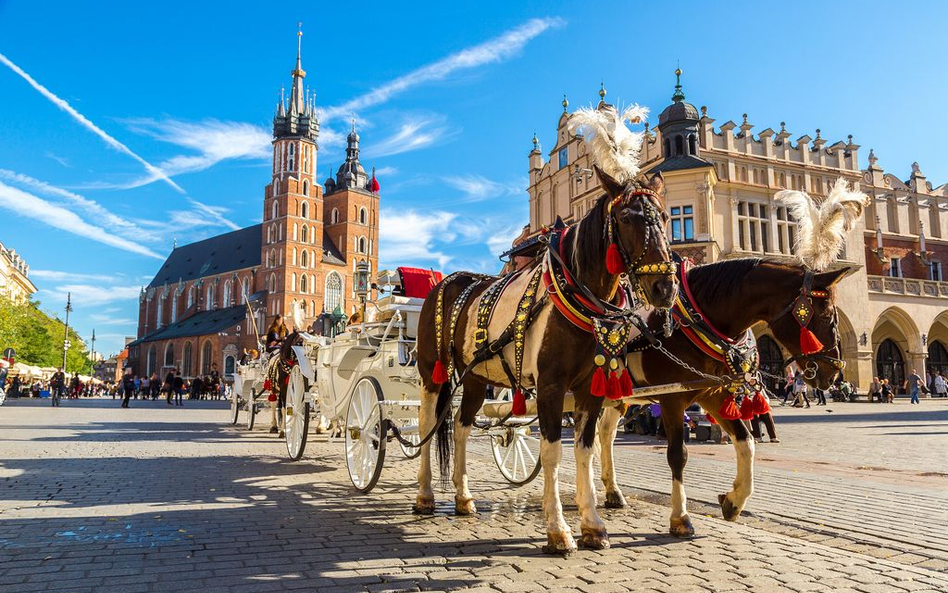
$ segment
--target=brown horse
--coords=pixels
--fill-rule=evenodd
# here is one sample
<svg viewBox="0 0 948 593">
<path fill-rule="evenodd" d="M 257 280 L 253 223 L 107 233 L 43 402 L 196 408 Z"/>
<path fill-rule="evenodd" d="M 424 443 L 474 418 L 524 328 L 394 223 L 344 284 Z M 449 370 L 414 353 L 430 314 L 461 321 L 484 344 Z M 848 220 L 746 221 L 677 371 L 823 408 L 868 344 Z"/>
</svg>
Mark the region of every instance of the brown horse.
<svg viewBox="0 0 948 593">
<path fill-rule="evenodd" d="M 473 366 L 462 378 L 463 398 L 454 426 L 455 464 L 453 474 L 456 513 L 469 514 L 476 512 L 466 475 L 466 442 L 488 386 L 535 388 L 541 436 L 541 456 L 544 473 L 544 508 L 547 519 L 548 553 L 570 553 L 577 546 L 562 515 L 557 472 L 561 457 L 561 426 L 566 392 L 574 392 L 577 438 L 574 446 L 578 467 L 582 468 L 577 477 L 577 498 L 582 514 L 580 545 L 597 549 L 609 546 L 605 527 L 596 510 L 591 458 L 594 446 L 596 423 L 604 398 L 591 396 L 591 379 L 595 368 L 592 353 L 597 345 L 592 334 L 573 324 L 553 302 L 546 284 L 537 281 L 553 262 L 549 258 L 516 273 L 497 295 L 485 334 L 478 328 L 479 304 L 497 279 L 462 274 L 450 276 L 434 288 L 422 307 L 417 340 L 418 370 L 422 378 L 420 420 L 420 434 L 427 435 L 451 404 L 451 380 L 443 384 L 432 374 L 445 366 L 460 372 L 475 359 L 479 344 L 496 345 L 496 355 Z M 626 272 L 652 306 L 668 308 L 677 296 L 677 286 L 664 229 L 667 220 L 661 197 L 664 188 L 662 176 L 621 184 L 597 169 L 606 192 L 577 224 L 550 240 L 560 240 L 559 261 L 574 283 L 575 291 L 585 291 L 588 301 L 626 306 L 632 295 L 620 287 L 620 276 Z M 428 442 L 423 447 L 415 512 L 431 513 L 434 509 Z M 448 471 L 450 421 L 439 426 L 439 458 L 443 478 Z M 607 253 L 618 248 L 623 270 L 606 263 Z M 512 327 L 514 343 L 496 343 Z"/>
<path fill-rule="evenodd" d="M 849 272 L 849 268 L 813 274 L 803 266 L 756 259 L 734 259 L 691 268 L 682 282 L 682 290 L 674 312 L 680 312 L 683 299 L 691 298 L 709 329 L 707 335 L 719 334 L 719 344 L 738 344 L 753 326 L 760 323 L 768 324 L 776 340 L 806 372 L 808 384 L 825 389 L 841 369 L 838 322 L 835 301 L 835 284 Z M 667 459 L 673 477 L 670 528 L 672 535 L 687 537 L 695 533 L 687 512 L 683 476 L 687 453 L 683 439 L 683 413 L 695 401 L 709 412 L 730 436 L 737 454 L 737 475 L 731 491 L 718 497 L 724 518 L 733 521 L 737 519 L 753 489 L 754 442 L 742 420 L 724 418 L 720 411 L 730 392 L 721 387 L 655 398 L 661 403 L 662 421 L 668 440 Z M 648 348 L 628 354 L 627 361 L 637 385 L 659 385 L 698 379 L 698 374 L 656 349 Z M 702 344 L 691 339 L 680 328 L 662 341 L 664 348 L 683 363 L 703 373 L 719 377 L 734 374 L 723 361 L 714 358 Z M 625 507 L 625 500 L 616 482 L 613 449 L 620 410 L 609 406 L 604 412 L 599 423 L 602 448 L 602 479 L 605 487 L 607 507 Z M 801 324 L 790 309 L 801 295 L 802 289 L 811 278 L 812 284 L 808 290 L 812 311 L 806 327 L 824 347 L 818 351 L 802 352 Z"/>
</svg>

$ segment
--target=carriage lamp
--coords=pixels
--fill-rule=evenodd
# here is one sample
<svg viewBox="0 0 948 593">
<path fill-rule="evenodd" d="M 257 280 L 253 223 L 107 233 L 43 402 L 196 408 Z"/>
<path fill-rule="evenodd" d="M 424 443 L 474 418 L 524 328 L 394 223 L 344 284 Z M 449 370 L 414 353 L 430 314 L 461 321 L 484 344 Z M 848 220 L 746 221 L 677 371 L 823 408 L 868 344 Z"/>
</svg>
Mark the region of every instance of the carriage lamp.
<svg viewBox="0 0 948 593">
<path fill-rule="evenodd" d="M 355 285 L 355 294 L 359 297 L 361 304 L 361 317 L 364 323 L 366 316 L 366 301 L 371 289 L 370 286 L 370 264 L 364 259 L 357 262 L 354 281 Z"/>
</svg>

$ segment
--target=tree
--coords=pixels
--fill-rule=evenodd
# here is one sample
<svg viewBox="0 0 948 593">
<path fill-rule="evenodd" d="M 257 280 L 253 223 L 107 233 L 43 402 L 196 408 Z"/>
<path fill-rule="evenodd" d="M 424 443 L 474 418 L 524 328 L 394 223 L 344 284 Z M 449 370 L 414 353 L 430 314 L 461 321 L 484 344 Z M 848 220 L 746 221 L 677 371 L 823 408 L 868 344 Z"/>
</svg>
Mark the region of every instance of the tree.
<svg viewBox="0 0 948 593">
<path fill-rule="evenodd" d="M 0 350 L 10 347 L 17 351 L 17 360 L 32 365 L 44 367 L 60 367 L 62 363 L 62 342 L 64 331 L 64 323 L 57 318 L 48 315 L 39 309 L 39 301 L 15 302 L 5 296 L 0 296 Z M 71 344 L 67 353 L 66 372 L 88 373 L 91 365 L 88 351 L 82 338 L 70 327 L 68 338 Z"/>
</svg>

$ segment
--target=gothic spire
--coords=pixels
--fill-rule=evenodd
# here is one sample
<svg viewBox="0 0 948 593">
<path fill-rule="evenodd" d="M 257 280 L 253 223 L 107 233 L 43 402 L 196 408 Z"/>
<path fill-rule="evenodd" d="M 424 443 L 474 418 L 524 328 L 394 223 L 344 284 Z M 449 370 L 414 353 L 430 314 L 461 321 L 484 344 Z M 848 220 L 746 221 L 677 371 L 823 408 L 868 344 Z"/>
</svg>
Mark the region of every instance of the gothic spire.
<svg viewBox="0 0 948 593">
<path fill-rule="evenodd" d="M 292 72 L 293 80 L 290 101 L 290 114 L 295 115 L 302 114 L 305 109 L 305 103 L 303 83 L 303 78 L 305 78 L 305 72 L 302 68 L 301 63 L 301 40 L 302 36 L 301 23 L 299 23 L 298 36 L 298 50 L 296 63 L 296 67 Z"/>
</svg>

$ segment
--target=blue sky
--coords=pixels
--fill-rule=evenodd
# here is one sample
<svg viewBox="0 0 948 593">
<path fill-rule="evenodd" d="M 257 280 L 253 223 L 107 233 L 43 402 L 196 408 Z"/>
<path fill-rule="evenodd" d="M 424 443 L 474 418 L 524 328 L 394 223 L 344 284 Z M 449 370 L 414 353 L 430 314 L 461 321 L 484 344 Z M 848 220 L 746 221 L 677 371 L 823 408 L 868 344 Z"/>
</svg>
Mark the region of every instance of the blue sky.
<svg viewBox="0 0 948 593">
<path fill-rule="evenodd" d="M 670 100 L 676 63 L 681 63 L 686 97 L 721 123 L 747 113 L 758 131 L 785 121 L 794 138 L 819 128 L 831 142 L 853 133 L 864 162 L 871 146 L 886 169 L 906 178 L 914 160 L 936 186 L 948 180 L 943 99 L 948 91 L 943 33 L 948 17 L 945 3 L 808 2 L 787 9 L 772 3 L 640 2 L 433 3 L 427 6 L 398 3 L 298 3 L 285 10 L 274 4 L 233 1 L 225 3 L 36 2 L 0 1 L 0 241 L 25 255 L 45 310 L 62 311 L 66 290 L 74 292 L 74 325 L 87 338 L 95 327 L 100 351 L 115 352 L 136 329 L 138 287 L 148 283 L 176 239 L 181 244 L 258 222 L 268 167 L 269 126 L 281 86 L 288 86 L 296 52 L 296 22 L 303 22 L 303 65 L 322 114 L 318 169 L 322 178 L 341 163 L 350 113 L 357 118 L 363 142 L 363 164 L 379 168 L 383 210 L 380 248 L 383 264 L 417 264 L 447 269 L 495 270 L 497 254 L 526 221 L 526 163 L 535 129 L 545 149 L 551 148 L 563 93 L 574 107 L 593 103 L 602 80 L 612 101 L 641 103 L 657 114 Z"/>
</svg>

